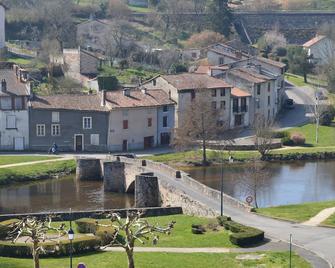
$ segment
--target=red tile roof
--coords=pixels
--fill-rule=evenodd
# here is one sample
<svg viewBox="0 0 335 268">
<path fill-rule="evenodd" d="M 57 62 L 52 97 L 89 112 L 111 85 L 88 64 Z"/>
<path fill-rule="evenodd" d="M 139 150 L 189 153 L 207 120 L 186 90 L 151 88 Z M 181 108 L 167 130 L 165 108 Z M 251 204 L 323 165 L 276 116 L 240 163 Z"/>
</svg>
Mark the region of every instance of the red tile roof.
<svg viewBox="0 0 335 268">
<path fill-rule="evenodd" d="M 325 38 L 327 37 L 322 35 L 317 35 L 317 36 L 308 41 L 304 44 L 303 43 L 303 47 L 308 48 L 314 45 Z"/>
<path fill-rule="evenodd" d="M 121 108 L 126 108 L 147 107 L 151 107 L 169 105 L 176 104 L 169 97 L 167 93 L 160 89 L 147 89 L 145 94 L 140 88 L 135 90 L 129 90 L 129 96 L 124 95 L 123 90 L 113 91 L 106 92 L 106 100 L 108 104 L 112 109 Z"/>
<path fill-rule="evenodd" d="M 232 86 L 223 80 L 212 77 L 206 74 L 186 73 L 182 73 L 184 74 L 172 75 L 165 75 L 161 77 L 164 79 L 178 90 L 200 89 L 201 88 L 206 89 L 223 88 L 232 87 Z"/>
<path fill-rule="evenodd" d="M 230 70 L 228 73 L 228 75 L 230 75 L 235 76 L 253 83 L 263 83 L 267 81 L 272 80 L 270 77 L 260 74 L 253 70 L 249 68 L 245 68 L 241 67 L 243 68 L 238 68 Z"/>
<path fill-rule="evenodd" d="M 257 60 L 264 63 L 275 66 L 276 67 L 281 68 L 283 68 L 287 65 L 281 62 L 266 58 L 258 56 L 257 55 L 256 60 Z"/>
<path fill-rule="evenodd" d="M 45 96 L 38 96 L 34 98 L 31 102 L 31 107 L 34 109 L 51 109 L 68 110 L 91 111 L 107 112 L 108 111 L 107 107 L 101 106 L 101 98 L 97 95 L 92 95 L 76 94 L 72 95 L 66 94 L 62 95 Z"/>
<path fill-rule="evenodd" d="M 232 87 L 231 94 L 234 97 L 251 97 L 251 94 L 239 88 L 235 87 L 233 89 Z"/>
</svg>

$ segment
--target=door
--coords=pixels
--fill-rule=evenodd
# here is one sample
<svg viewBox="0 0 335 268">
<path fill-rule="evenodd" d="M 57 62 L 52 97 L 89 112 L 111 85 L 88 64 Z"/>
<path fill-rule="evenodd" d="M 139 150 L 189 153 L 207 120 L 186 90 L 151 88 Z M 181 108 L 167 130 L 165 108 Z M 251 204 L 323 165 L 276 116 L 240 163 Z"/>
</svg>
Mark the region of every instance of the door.
<svg viewBox="0 0 335 268">
<path fill-rule="evenodd" d="M 240 115 L 235 115 L 235 126 L 241 126 L 242 124 L 242 115 L 238 114 Z"/>
<path fill-rule="evenodd" d="M 20 151 L 24 150 L 24 138 L 22 137 L 16 137 L 18 138 L 14 138 L 14 150 L 16 151 Z"/>
<path fill-rule="evenodd" d="M 144 149 L 149 149 L 153 147 L 154 143 L 154 137 L 152 136 L 148 136 L 150 137 L 144 137 Z"/>
<path fill-rule="evenodd" d="M 75 151 L 78 152 L 82 152 L 84 148 L 83 147 L 83 135 L 75 135 Z"/>
<path fill-rule="evenodd" d="M 128 151 L 128 141 L 127 140 L 123 140 L 122 149 L 123 153 L 124 152 Z"/>
<path fill-rule="evenodd" d="M 161 145 L 169 145 L 170 143 L 170 133 L 161 133 Z"/>
</svg>

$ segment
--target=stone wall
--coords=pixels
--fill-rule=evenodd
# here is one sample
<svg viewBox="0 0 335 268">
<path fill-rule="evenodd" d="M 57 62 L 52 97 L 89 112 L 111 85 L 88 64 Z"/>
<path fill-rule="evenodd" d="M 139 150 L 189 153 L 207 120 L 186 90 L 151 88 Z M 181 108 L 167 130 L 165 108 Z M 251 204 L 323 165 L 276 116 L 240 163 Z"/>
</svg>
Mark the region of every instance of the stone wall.
<svg viewBox="0 0 335 268">
<path fill-rule="evenodd" d="M 76 178 L 79 180 L 102 180 L 102 173 L 100 161 L 99 159 L 91 159 L 79 158 L 77 159 Z"/>
<path fill-rule="evenodd" d="M 158 182 L 158 178 L 152 173 L 150 174 L 145 174 L 137 175 L 135 181 L 135 206 L 140 208 L 151 207 L 159 207 L 160 205 L 160 190 Z"/>
</svg>

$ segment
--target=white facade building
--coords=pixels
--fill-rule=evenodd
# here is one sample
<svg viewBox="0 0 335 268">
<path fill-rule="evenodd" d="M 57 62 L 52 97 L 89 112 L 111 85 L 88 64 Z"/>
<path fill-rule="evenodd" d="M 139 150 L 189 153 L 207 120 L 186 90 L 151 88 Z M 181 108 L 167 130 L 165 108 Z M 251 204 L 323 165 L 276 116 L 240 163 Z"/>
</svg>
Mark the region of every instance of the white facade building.
<svg viewBox="0 0 335 268">
<path fill-rule="evenodd" d="M 310 60 L 314 62 L 317 64 L 323 65 L 328 63 L 330 59 L 331 59 L 335 56 L 334 54 L 335 50 L 334 43 L 332 40 L 325 36 L 321 35 L 317 35 L 317 36 L 307 42 L 303 45 L 303 47 L 307 52 L 308 56 L 312 59 Z"/>
</svg>

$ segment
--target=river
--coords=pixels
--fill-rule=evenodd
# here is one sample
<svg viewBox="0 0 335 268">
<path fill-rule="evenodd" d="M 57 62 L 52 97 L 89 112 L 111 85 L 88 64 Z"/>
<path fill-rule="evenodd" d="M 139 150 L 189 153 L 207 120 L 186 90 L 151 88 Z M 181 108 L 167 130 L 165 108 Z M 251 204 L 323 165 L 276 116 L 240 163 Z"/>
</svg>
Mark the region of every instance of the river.
<svg viewBox="0 0 335 268">
<path fill-rule="evenodd" d="M 335 161 L 305 162 L 300 162 L 280 163 L 268 163 L 264 166 L 269 173 L 266 179 L 266 183 L 262 183 L 262 187 L 258 187 L 257 196 L 257 202 L 260 207 L 265 207 L 316 201 L 335 200 Z M 250 164 L 225 164 L 223 172 L 223 186 L 224 192 L 234 197 L 244 201 L 248 195 L 252 195 L 252 191 L 248 185 L 250 184 Z M 221 181 L 221 166 L 201 168 L 203 167 L 189 168 L 185 169 L 193 178 L 215 189 L 220 189 Z"/>
</svg>

